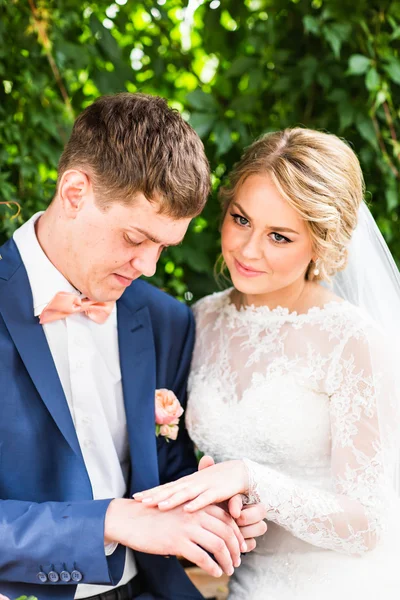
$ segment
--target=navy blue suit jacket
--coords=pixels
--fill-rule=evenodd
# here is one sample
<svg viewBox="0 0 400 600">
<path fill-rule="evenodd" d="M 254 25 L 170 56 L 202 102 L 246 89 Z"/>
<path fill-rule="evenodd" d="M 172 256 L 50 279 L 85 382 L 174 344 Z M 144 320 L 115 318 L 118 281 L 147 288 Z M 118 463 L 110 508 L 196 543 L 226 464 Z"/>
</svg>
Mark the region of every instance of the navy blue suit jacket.
<svg viewBox="0 0 400 600">
<path fill-rule="evenodd" d="M 77 571 L 83 575 L 82 583 L 116 585 L 122 576 L 126 549 L 121 546 L 108 558 L 104 552 L 104 518 L 110 500 L 93 500 L 91 486 L 67 403 L 42 327 L 33 313 L 33 301 L 27 274 L 15 243 L 11 240 L 0 248 L 0 565 L 0 592 L 12 598 L 32 594 L 43 600 L 73 600 L 76 588 L 72 580 L 40 583 L 38 573 Z M 117 302 L 119 346 L 123 388 L 128 427 L 131 462 L 130 494 L 185 475 L 196 469 L 195 455 L 182 421 L 178 440 L 166 443 L 165 439 L 155 437 L 154 395 L 156 388 L 171 388 L 183 403 L 194 338 L 193 318 L 188 308 L 145 282 L 137 279 Z M 190 582 L 176 559 L 135 553 L 139 571 L 144 577 L 150 598 L 177 599 L 198 599 L 202 597 Z"/>
</svg>

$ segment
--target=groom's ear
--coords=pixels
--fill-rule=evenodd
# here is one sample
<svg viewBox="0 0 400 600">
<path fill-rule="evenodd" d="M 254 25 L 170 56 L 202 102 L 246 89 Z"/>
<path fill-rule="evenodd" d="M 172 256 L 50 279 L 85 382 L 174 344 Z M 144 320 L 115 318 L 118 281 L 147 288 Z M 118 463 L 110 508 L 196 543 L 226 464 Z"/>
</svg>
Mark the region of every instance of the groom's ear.
<svg viewBox="0 0 400 600">
<path fill-rule="evenodd" d="M 58 196 L 65 214 L 69 218 L 75 219 L 82 207 L 86 198 L 93 193 L 91 182 L 89 176 L 85 172 L 78 170 L 72 169 L 64 172 L 59 183 L 58 190 Z"/>
</svg>

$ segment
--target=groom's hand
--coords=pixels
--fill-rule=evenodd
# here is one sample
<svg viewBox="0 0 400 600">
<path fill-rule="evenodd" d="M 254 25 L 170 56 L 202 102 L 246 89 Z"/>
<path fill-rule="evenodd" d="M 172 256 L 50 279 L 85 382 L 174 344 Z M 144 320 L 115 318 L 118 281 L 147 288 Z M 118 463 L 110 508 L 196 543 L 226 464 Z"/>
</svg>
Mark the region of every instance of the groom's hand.
<svg viewBox="0 0 400 600">
<path fill-rule="evenodd" d="M 256 542 L 255 538 L 264 535 L 267 530 L 267 525 L 264 520 L 266 517 L 266 508 L 262 503 L 243 506 L 243 496 L 239 493 L 230 499 L 227 504 L 227 509 L 230 514 L 235 520 L 241 531 L 245 540 L 247 547 L 247 552 L 252 551 L 256 546 Z M 211 456 L 206 455 L 201 458 L 198 467 L 199 471 L 214 465 L 216 463 Z"/>
<path fill-rule="evenodd" d="M 183 510 L 181 506 L 166 512 L 160 511 L 157 507 L 153 508 L 133 500 L 121 499 L 113 499 L 108 508 L 105 521 L 105 544 L 116 542 L 141 552 L 162 555 L 179 555 L 194 563 L 214 577 L 220 577 L 224 571 L 228 576 L 232 574 L 235 567 L 240 566 L 240 553 L 245 549 L 244 540 L 235 521 L 223 508 L 213 505 L 192 513 Z"/>
<path fill-rule="evenodd" d="M 235 519 L 244 538 L 248 548 L 248 552 L 252 551 L 256 546 L 256 540 L 255 538 L 263 536 L 267 530 L 267 524 L 264 519 L 266 518 L 266 507 L 261 503 L 258 504 L 246 505 L 242 507 L 239 518 Z"/>
</svg>

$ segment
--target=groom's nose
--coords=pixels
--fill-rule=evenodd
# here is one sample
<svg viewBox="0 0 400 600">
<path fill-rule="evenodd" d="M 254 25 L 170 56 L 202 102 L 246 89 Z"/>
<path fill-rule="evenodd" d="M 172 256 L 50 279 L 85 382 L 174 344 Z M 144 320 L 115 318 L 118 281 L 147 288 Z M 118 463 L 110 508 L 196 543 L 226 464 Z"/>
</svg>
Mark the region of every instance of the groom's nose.
<svg viewBox="0 0 400 600">
<path fill-rule="evenodd" d="M 142 248 L 136 249 L 134 258 L 131 260 L 131 264 L 135 270 L 139 271 L 142 274 L 147 277 L 150 277 L 154 275 L 156 271 L 156 268 L 160 252 L 156 244 L 144 246 Z"/>
</svg>

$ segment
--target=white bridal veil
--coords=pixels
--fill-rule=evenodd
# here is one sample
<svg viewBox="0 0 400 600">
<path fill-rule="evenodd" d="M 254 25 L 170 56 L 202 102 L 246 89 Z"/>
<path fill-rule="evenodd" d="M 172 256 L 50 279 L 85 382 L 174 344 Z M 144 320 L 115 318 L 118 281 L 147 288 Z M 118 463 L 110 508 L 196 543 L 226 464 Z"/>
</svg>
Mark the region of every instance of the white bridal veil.
<svg viewBox="0 0 400 600">
<path fill-rule="evenodd" d="M 359 211 L 358 223 L 350 244 L 348 265 L 344 271 L 335 275 L 332 283 L 334 292 L 339 296 L 357 306 L 368 315 L 378 327 L 371 337 L 368 347 L 370 365 L 376 384 L 376 398 L 378 419 L 371 418 L 370 429 L 372 435 L 379 439 L 382 446 L 382 461 L 385 471 L 385 480 L 394 482 L 394 489 L 400 496 L 400 274 L 387 245 L 367 206 L 363 203 Z M 388 488 L 388 500 L 392 492 Z"/>
<path fill-rule="evenodd" d="M 393 332 L 395 327 L 397 332 L 400 326 L 400 275 L 392 255 L 367 206 L 363 203 L 359 211 L 358 224 L 352 238 L 349 250 L 349 260 L 347 268 L 335 276 L 333 281 L 335 293 L 363 309 L 387 332 Z"/>
</svg>

